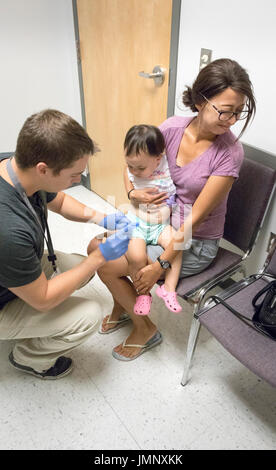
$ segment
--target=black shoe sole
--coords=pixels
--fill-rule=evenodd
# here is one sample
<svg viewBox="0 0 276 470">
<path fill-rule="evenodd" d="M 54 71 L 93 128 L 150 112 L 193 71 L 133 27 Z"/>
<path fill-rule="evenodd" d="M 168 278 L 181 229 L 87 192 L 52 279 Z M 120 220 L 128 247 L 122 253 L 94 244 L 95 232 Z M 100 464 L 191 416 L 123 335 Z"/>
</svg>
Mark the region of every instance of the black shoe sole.
<svg viewBox="0 0 276 470">
<path fill-rule="evenodd" d="M 30 367 L 21 365 L 15 362 L 13 357 L 13 353 L 11 352 L 9 356 L 9 361 L 12 366 L 18 370 L 22 372 L 24 372 L 39 378 L 43 380 L 56 380 L 63 377 L 67 375 L 72 371 L 73 367 L 73 362 L 71 362 L 70 366 L 63 372 L 56 376 L 44 375 L 43 374 L 36 371 L 32 368 Z"/>
</svg>

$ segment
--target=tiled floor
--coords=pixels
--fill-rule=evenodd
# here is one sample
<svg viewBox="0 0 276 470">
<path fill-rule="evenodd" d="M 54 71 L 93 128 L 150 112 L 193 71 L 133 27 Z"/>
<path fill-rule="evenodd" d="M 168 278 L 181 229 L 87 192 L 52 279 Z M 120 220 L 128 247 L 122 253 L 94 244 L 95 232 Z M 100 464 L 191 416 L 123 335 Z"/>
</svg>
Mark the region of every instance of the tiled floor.
<svg viewBox="0 0 276 470">
<path fill-rule="evenodd" d="M 140 449 L 144 450 L 169 449 L 276 449 L 276 408 L 275 389 L 260 380 L 228 354 L 205 330 L 201 331 L 194 361 L 192 380 L 184 388 L 180 384 L 185 350 L 191 318 L 191 308 L 183 301 L 183 314 L 176 317 L 163 307 L 161 299 L 154 296 L 152 315 L 164 337 L 162 344 L 130 363 L 117 362 L 111 355 L 111 348 L 120 343 L 130 330 L 130 325 L 110 335 L 103 336 L 97 333 L 86 343 L 71 354 L 75 364 L 72 374 L 58 381 L 42 381 L 11 368 L 7 360 L 12 344 L 7 341 L 0 341 L 0 383 L 1 405 L 0 449 Z M 55 249 L 85 253 L 88 242 L 97 229 L 94 225 L 69 222 L 54 214 L 50 214 L 49 219 Z M 96 276 L 92 283 L 83 289 L 83 296 L 93 296 L 100 303 L 103 316 L 110 312 L 112 305 L 110 293 Z M 112 208 L 91 192 L 80 186 L 71 188 L 68 192 L 88 205 L 111 212 Z"/>
</svg>

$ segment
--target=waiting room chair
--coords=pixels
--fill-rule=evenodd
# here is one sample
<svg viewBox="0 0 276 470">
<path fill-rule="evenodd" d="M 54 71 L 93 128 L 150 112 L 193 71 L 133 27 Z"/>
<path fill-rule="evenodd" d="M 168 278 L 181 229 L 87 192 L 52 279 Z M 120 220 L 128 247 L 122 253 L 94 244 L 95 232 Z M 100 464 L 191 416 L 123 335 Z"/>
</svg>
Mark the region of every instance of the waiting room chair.
<svg viewBox="0 0 276 470">
<path fill-rule="evenodd" d="M 12 156 L 13 154 L 14 156 L 14 152 L 0 152 L 0 157 L 3 157 L 8 158 Z"/>
<path fill-rule="evenodd" d="M 220 247 L 215 259 L 206 270 L 200 273 L 180 280 L 176 290 L 178 295 L 193 305 L 193 316 L 195 317 L 203 305 L 210 291 L 224 282 L 237 273 L 243 273 L 244 278 L 246 275 L 244 262 L 252 251 L 262 226 L 275 189 L 275 183 L 276 171 L 259 163 L 249 159 L 244 159 L 240 172 L 239 178 L 234 182 L 228 198 L 227 209 L 223 239 L 232 244 L 242 254 L 238 254 L 228 249 Z M 199 327 L 198 323 L 192 323 L 192 329 L 191 333 L 193 337 L 197 337 Z M 181 382 L 185 381 L 185 377 Z"/>
<path fill-rule="evenodd" d="M 203 307 L 193 319 L 188 343 L 188 347 L 183 377 L 181 382 L 184 386 L 187 382 L 192 358 L 195 347 L 196 335 L 193 333 L 198 331 L 198 327 L 204 325 L 207 329 L 220 343 L 229 352 L 238 360 L 259 377 L 276 388 L 276 342 L 268 337 L 258 332 L 235 316 L 229 309 L 220 303 L 212 301 L 212 297 L 205 303 L 209 305 Z M 252 304 L 252 299 L 267 283 L 273 280 L 266 276 L 260 278 L 260 274 L 264 272 L 276 276 L 276 240 L 271 249 L 263 268 L 257 275 L 253 275 L 241 280 L 230 287 L 218 296 L 225 301 L 232 307 L 244 315 L 248 318 L 252 318 L 254 311 Z"/>
</svg>

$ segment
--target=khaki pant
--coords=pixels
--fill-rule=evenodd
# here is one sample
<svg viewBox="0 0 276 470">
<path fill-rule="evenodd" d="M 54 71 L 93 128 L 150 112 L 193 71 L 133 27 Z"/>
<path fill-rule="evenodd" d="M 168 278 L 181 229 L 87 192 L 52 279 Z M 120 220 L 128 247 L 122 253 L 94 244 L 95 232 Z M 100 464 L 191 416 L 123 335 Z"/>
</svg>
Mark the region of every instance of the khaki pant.
<svg viewBox="0 0 276 470">
<path fill-rule="evenodd" d="M 0 339 L 17 341 L 13 350 L 14 360 L 20 364 L 34 368 L 38 372 L 49 369 L 59 356 L 66 354 L 89 338 L 96 329 L 101 317 L 99 304 L 95 301 L 75 296 L 71 296 L 59 305 L 48 312 L 39 312 L 18 298 L 7 303 L 0 312 Z M 56 252 L 58 269 L 63 273 L 82 261 L 83 257 L 79 255 Z M 42 259 L 42 268 L 47 278 L 51 277 L 53 271 L 45 253 Z"/>
</svg>

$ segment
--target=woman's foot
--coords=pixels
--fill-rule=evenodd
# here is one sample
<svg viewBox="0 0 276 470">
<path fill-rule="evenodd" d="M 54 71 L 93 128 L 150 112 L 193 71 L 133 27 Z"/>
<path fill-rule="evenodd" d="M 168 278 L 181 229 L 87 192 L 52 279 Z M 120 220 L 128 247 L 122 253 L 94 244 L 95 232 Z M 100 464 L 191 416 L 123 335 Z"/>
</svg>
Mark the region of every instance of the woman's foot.
<svg viewBox="0 0 276 470">
<path fill-rule="evenodd" d="M 121 308 L 119 304 L 115 303 L 115 306 L 114 306 L 111 314 L 104 317 L 100 326 L 100 332 L 103 334 L 107 333 L 110 329 L 115 331 L 117 325 L 121 318 L 125 313 L 123 309 L 124 308 Z"/>
<path fill-rule="evenodd" d="M 131 319 L 129 315 L 126 313 L 122 313 L 124 314 L 121 314 L 118 320 L 111 320 L 111 315 L 109 315 L 105 316 L 100 325 L 98 332 L 101 334 L 108 334 L 114 332 L 119 329 L 126 325 Z"/>
<path fill-rule="evenodd" d="M 139 345 L 144 346 L 157 332 L 156 326 L 152 323 L 150 326 L 144 325 L 146 327 L 141 331 L 134 328 L 134 329 L 124 342 L 119 345 L 112 350 L 119 355 L 124 357 L 128 360 L 139 356 L 144 348 L 140 347 L 128 347 L 127 344 L 135 345 Z"/>
<path fill-rule="evenodd" d="M 127 342 L 127 338 L 123 343 L 123 347 L 124 349 L 129 348 L 134 348 L 138 349 L 138 353 L 134 355 L 127 357 L 124 355 L 117 353 L 113 348 L 112 354 L 115 359 L 122 361 L 131 361 L 136 359 L 142 354 L 156 346 L 161 343 L 163 339 L 161 333 L 157 330 L 152 337 L 144 344 L 140 345 L 135 344 L 131 344 Z"/>
<path fill-rule="evenodd" d="M 182 311 L 182 307 L 180 305 L 177 300 L 177 295 L 175 291 L 171 292 L 166 290 L 164 283 L 163 285 L 157 287 L 156 291 L 156 295 L 161 298 L 162 298 L 167 308 L 174 313 L 178 313 Z"/>
</svg>

